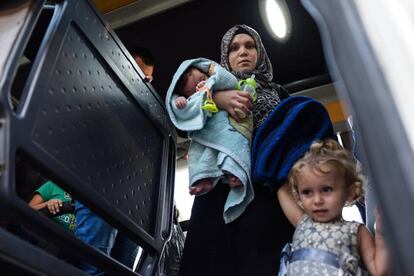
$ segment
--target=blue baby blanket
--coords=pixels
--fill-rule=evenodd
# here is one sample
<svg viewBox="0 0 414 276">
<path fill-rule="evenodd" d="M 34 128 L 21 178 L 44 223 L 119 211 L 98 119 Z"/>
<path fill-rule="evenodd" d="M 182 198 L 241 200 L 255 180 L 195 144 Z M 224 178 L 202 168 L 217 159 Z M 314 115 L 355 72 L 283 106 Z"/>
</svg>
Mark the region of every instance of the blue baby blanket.
<svg viewBox="0 0 414 276">
<path fill-rule="evenodd" d="M 291 96 L 280 103 L 272 112 L 263 124 L 258 128 L 253 140 L 252 149 L 252 177 L 254 182 L 263 183 L 272 190 L 278 189 L 285 181 L 291 168 L 297 160 L 301 158 L 308 149 L 313 141 L 320 140 L 326 138 L 334 138 L 333 128 L 327 111 L 323 105 L 317 101 L 311 98 L 302 96 Z"/>
<path fill-rule="evenodd" d="M 230 123 L 229 114 L 225 111 L 220 111 L 208 117 L 207 112 L 201 108 L 206 98 L 206 91 L 198 92 L 187 99 L 187 106 L 183 109 L 178 109 L 175 104 L 176 98 L 180 96 L 175 89 L 178 81 L 189 66 L 193 66 L 210 76 L 205 84 L 213 91 L 235 89 L 237 82 L 237 78 L 215 62 L 204 58 L 199 58 L 184 61 L 179 67 L 174 75 L 166 96 L 166 107 L 172 122 L 178 129 L 189 132 L 191 143 L 189 151 L 189 164 L 190 186 L 194 185 L 199 179 L 212 178 L 215 185 L 227 172 L 239 178 L 243 185 L 235 188 L 231 188 L 224 207 L 223 219 L 227 224 L 240 216 L 254 197 L 251 181 L 250 143 L 248 139 L 234 127 Z"/>
</svg>

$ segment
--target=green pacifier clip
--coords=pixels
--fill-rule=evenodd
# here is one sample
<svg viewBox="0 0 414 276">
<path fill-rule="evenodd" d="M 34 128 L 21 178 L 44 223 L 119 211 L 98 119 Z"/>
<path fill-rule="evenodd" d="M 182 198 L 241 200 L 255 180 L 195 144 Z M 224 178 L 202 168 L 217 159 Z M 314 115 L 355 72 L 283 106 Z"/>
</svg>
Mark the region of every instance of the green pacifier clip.
<svg viewBox="0 0 414 276">
<path fill-rule="evenodd" d="M 219 110 L 216 105 L 212 98 L 212 96 L 210 90 L 208 90 L 206 91 L 207 95 L 207 99 L 206 99 L 201 107 L 204 110 L 208 111 L 212 113 L 217 113 Z"/>
</svg>

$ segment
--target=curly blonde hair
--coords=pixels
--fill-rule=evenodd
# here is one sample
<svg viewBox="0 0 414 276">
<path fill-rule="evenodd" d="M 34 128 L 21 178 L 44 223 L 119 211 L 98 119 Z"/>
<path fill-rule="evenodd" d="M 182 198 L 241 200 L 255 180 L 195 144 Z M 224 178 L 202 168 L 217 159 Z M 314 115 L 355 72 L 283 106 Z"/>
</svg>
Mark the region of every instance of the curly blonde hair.
<svg viewBox="0 0 414 276">
<path fill-rule="evenodd" d="M 330 173 L 324 168 L 323 164 L 328 164 L 332 165 L 337 169 L 344 174 L 346 185 L 350 186 L 355 185 L 355 196 L 354 201 L 363 195 L 363 189 L 362 187 L 363 179 L 357 168 L 357 161 L 349 151 L 345 149 L 337 142 L 331 139 L 327 139 L 325 140 L 313 142 L 309 149 L 304 156 L 295 163 L 289 173 L 288 180 L 292 193 L 296 200 L 299 200 L 298 189 L 298 180 L 303 168 L 307 166 L 323 174 Z"/>
</svg>

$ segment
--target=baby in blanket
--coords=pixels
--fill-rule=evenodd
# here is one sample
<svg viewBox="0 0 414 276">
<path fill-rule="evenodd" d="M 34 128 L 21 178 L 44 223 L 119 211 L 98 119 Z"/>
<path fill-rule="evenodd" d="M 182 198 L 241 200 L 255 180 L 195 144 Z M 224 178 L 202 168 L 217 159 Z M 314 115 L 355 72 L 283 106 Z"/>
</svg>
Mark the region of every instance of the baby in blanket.
<svg viewBox="0 0 414 276">
<path fill-rule="evenodd" d="M 181 77 L 178 81 L 176 86 L 176 90 L 180 96 L 175 99 L 175 104 L 178 109 L 184 109 L 187 105 L 188 100 L 187 99 L 196 93 L 202 91 L 206 91 L 206 93 L 211 93 L 210 89 L 206 86 L 206 82 L 209 76 L 205 73 L 193 66 L 189 66 L 184 72 Z M 197 195 L 205 193 L 209 191 L 213 188 L 213 178 L 204 178 L 199 180 L 189 188 L 189 193 L 192 195 Z M 242 184 L 238 178 L 229 172 L 225 172 L 227 175 L 228 183 L 231 188 L 235 188 L 242 185 Z M 189 162 L 194 162 L 194 160 L 189 160 Z M 213 67 L 210 69 L 214 70 Z"/>
<path fill-rule="evenodd" d="M 221 178 L 230 188 L 224 208 L 223 217 L 226 223 L 233 221 L 240 216 L 254 197 L 250 172 L 251 168 L 250 153 L 252 133 L 252 115 L 246 117 L 241 124 L 237 122 L 224 110 L 205 109 L 207 103 L 214 105 L 211 94 L 215 91 L 235 89 L 238 81 L 236 77 L 215 62 L 204 58 L 199 58 L 184 61 L 179 67 L 174 75 L 166 96 L 166 107 L 171 120 L 178 129 L 188 132 L 191 142 L 188 154 L 189 158 L 190 194 L 197 196 L 208 192 L 213 189 Z"/>
</svg>

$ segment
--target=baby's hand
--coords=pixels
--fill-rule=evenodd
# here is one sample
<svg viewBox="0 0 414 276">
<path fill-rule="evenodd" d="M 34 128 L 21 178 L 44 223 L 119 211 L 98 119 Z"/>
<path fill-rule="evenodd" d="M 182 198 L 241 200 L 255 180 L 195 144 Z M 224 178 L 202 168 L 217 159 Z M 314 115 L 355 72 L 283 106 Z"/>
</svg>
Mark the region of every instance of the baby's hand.
<svg viewBox="0 0 414 276">
<path fill-rule="evenodd" d="M 187 103 L 187 99 L 185 97 L 181 96 L 177 98 L 175 102 L 177 108 L 182 109 L 186 107 Z"/>
<path fill-rule="evenodd" d="M 200 81 L 196 86 L 196 91 L 201 91 L 205 85 L 206 83 L 206 81 L 204 80 L 202 81 Z"/>
</svg>

